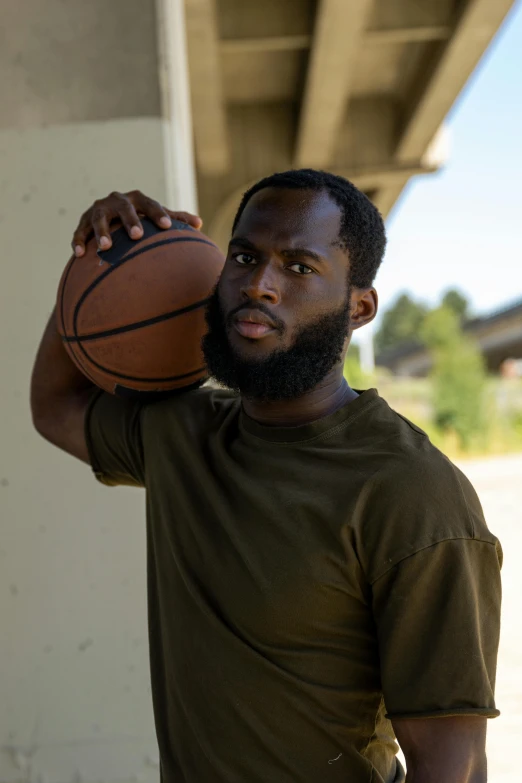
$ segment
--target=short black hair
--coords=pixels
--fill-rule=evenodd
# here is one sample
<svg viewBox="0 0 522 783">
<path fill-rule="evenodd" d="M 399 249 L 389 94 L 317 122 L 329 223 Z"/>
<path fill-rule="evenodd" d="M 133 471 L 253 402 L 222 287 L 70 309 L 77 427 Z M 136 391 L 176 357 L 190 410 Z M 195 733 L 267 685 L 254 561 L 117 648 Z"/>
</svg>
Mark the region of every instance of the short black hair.
<svg viewBox="0 0 522 783">
<path fill-rule="evenodd" d="M 322 170 L 300 169 L 276 173 L 262 179 L 244 193 L 234 220 L 232 231 L 234 231 L 246 206 L 253 195 L 262 189 L 270 187 L 326 191 L 340 208 L 342 213 L 339 244 L 348 251 L 350 262 L 350 285 L 359 288 L 371 287 L 383 258 L 386 246 L 386 236 L 384 224 L 381 214 L 368 197 L 347 179 Z"/>
</svg>

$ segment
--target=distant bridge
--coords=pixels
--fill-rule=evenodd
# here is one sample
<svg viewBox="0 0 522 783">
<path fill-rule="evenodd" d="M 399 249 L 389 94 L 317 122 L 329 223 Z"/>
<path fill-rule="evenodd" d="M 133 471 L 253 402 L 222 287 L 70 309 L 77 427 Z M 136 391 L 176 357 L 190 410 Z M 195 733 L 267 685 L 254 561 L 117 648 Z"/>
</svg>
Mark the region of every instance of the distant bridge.
<svg viewBox="0 0 522 783">
<path fill-rule="evenodd" d="M 508 359 L 522 359 L 522 298 L 510 306 L 497 310 L 486 316 L 470 320 L 464 326 L 465 333 L 476 340 L 490 372 L 498 373 L 503 362 Z M 422 377 L 428 374 L 433 363 L 429 351 L 420 343 L 411 343 L 386 351 L 375 358 L 377 366 L 386 367 L 398 376 Z"/>
</svg>

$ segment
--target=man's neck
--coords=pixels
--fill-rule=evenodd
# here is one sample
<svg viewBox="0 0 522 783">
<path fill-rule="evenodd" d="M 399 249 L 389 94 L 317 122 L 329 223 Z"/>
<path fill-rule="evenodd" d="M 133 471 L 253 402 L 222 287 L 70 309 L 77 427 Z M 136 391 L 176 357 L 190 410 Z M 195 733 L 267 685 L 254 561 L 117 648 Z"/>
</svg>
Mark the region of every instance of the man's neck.
<svg viewBox="0 0 522 783">
<path fill-rule="evenodd" d="M 331 373 L 319 385 L 301 397 L 289 400 L 268 402 L 252 399 L 242 398 L 243 409 L 248 416 L 264 426 L 296 426 L 309 423 L 334 413 L 346 404 L 357 398 L 358 394 L 351 388 L 340 373 Z"/>
</svg>

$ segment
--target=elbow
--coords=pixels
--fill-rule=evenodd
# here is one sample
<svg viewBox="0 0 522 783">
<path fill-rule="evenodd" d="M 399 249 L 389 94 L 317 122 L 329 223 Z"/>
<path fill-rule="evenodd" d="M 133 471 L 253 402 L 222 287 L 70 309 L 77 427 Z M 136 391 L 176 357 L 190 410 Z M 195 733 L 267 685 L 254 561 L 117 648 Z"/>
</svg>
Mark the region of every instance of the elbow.
<svg viewBox="0 0 522 783">
<path fill-rule="evenodd" d="M 48 418 L 39 411 L 32 409 L 32 424 L 37 433 L 47 441 L 53 442 L 52 433 L 52 425 Z"/>
<path fill-rule="evenodd" d="M 30 408 L 32 423 L 34 428 L 39 434 L 43 436 L 43 431 L 46 427 L 46 421 L 47 417 L 44 408 L 34 387 L 34 382 L 32 382 L 30 392 Z"/>
<path fill-rule="evenodd" d="M 35 401 L 32 395 L 31 396 L 30 406 L 32 423 L 35 430 L 40 434 L 42 434 L 42 431 L 45 427 L 45 417 L 39 405 Z"/>
<path fill-rule="evenodd" d="M 32 423 L 34 428 L 38 434 L 47 440 L 52 440 L 52 432 L 56 425 L 54 421 L 55 417 L 53 415 L 56 411 L 56 406 L 51 403 L 40 391 L 33 381 L 30 390 L 30 408 Z"/>
<path fill-rule="evenodd" d="M 47 408 L 39 404 L 33 399 L 31 399 L 31 414 L 33 427 L 39 435 L 49 442 L 54 443 L 55 441 L 53 434 L 56 432 L 56 422 L 51 413 Z"/>
</svg>

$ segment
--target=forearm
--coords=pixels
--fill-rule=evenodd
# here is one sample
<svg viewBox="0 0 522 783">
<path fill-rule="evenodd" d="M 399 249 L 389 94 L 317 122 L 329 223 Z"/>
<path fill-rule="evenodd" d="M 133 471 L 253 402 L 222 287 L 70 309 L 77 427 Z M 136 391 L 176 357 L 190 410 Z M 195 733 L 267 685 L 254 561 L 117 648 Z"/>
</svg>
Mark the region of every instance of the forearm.
<svg viewBox="0 0 522 783">
<path fill-rule="evenodd" d="M 449 758 L 443 754 L 438 758 L 420 760 L 417 764 L 413 762 L 407 763 L 408 770 L 405 783 L 439 783 L 443 781 L 447 783 L 487 783 L 487 763 L 485 754 L 479 758 L 473 757 L 468 759 L 460 758 Z"/>
<path fill-rule="evenodd" d="M 46 424 L 66 415 L 69 405 L 85 406 L 96 387 L 77 368 L 67 353 L 57 329 L 54 309 L 40 343 L 33 370 L 31 382 L 31 410 L 35 427 L 45 435 Z"/>
<path fill-rule="evenodd" d="M 407 772 L 406 783 L 483 783 L 487 781 L 486 739 L 487 719 L 481 716 L 456 716 L 436 718 L 397 719 L 392 722 L 397 739 L 406 759 Z"/>
<path fill-rule="evenodd" d="M 471 776 L 467 775 L 458 777 L 450 774 L 449 777 L 443 772 L 442 773 L 438 772 L 434 775 L 428 774 L 428 775 L 412 773 L 407 775 L 405 783 L 441 783 L 442 780 L 445 783 L 487 783 L 487 775 L 485 769 L 484 772 L 473 773 Z"/>
</svg>

